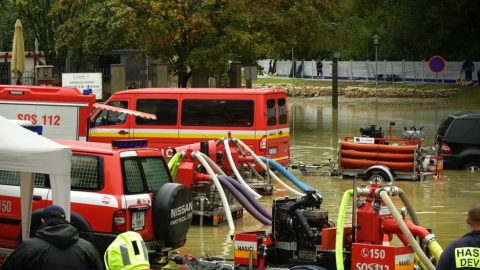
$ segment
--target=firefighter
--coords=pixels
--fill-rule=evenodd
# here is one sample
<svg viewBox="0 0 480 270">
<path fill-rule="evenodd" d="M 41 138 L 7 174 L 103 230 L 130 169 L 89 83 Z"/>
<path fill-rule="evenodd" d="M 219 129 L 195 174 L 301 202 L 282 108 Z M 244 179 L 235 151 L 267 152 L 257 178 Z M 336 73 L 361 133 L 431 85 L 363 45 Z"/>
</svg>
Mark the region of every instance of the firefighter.
<svg viewBox="0 0 480 270">
<path fill-rule="evenodd" d="M 471 231 L 460 238 L 450 243 L 445 250 L 444 250 L 436 267 L 437 270 L 467 269 L 480 269 L 480 204 L 475 204 L 468 212 L 466 223 L 470 226 Z"/>
<path fill-rule="evenodd" d="M 60 269 L 104 269 L 101 259 L 95 247 L 89 242 L 79 237 L 79 231 L 65 219 L 65 212 L 60 206 L 52 205 L 47 207 L 42 211 L 41 218 L 41 225 L 33 237 L 22 242 L 14 252 L 8 256 L 3 266 L 2 270 L 41 269 L 47 269 L 51 270 Z"/>
<path fill-rule="evenodd" d="M 142 237 L 139 233 L 133 231 L 129 231 L 118 235 L 114 241 L 110 244 L 105 253 L 104 258 L 107 270 L 146 270 L 150 268 L 147 249 Z"/>
</svg>

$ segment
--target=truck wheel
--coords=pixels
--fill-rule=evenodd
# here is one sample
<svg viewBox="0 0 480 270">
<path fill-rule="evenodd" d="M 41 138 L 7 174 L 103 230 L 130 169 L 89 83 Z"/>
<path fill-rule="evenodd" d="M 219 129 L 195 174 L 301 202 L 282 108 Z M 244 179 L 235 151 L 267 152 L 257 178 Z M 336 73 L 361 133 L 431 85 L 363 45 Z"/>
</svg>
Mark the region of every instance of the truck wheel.
<svg viewBox="0 0 480 270">
<path fill-rule="evenodd" d="M 71 212 L 70 223 L 78 229 L 80 237 L 90 242 L 95 245 L 91 227 L 89 223 L 79 214 L 75 212 Z"/>
<path fill-rule="evenodd" d="M 155 235 L 158 240 L 163 240 L 168 247 L 176 248 L 182 246 L 185 239 L 193 217 L 192 192 L 183 185 L 176 183 L 165 183 L 157 192 L 153 204 L 153 223 Z"/>
<path fill-rule="evenodd" d="M 387 173 L 381 170 L 377 169 L 370 171 L 367 174 L 367 178 L 369 181 L 384 182 L 391 182 L 391 180 L 387 174 Z"/>
<path fill-rule="evenodd" d="M 467 161 L 462 167 L 462 168 L 472 172 L 479 171 L 480 169 L 480 162 L 478 161 Z"/>
</svg>

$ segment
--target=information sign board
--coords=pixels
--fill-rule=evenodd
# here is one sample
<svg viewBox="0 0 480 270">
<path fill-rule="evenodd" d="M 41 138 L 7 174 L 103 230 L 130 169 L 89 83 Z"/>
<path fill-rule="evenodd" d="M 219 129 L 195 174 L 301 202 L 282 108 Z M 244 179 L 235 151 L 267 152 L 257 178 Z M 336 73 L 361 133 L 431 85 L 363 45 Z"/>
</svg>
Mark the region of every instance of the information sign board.
<svg viewBox="0 0 480 270">
<path fill-rule="evenodd" d="M 82 91 L 85 89 L 90 88 L 95 95 L 97 100 L 102 100 L 102 73 L 62 73 L 62 87 L 75 87 Z"/>
</svg>

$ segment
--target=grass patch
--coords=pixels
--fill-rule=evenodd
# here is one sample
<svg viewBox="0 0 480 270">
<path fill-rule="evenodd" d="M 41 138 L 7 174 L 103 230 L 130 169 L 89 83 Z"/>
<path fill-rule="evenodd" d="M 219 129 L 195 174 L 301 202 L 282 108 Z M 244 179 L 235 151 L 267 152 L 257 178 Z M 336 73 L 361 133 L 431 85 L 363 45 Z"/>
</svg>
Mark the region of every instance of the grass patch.
<svg viewBox="0 0 480 270">
<path fill-rule="evenodd" d="M 462 94 L 451 98 L 452 103 L 460 105 L 459 109 L 464 110 L 470 109 L 474 109 L 478 110 L 480 107 L 480 88 L 477 84 L 476 86 L 464 86 L 460 88 L 464 91 Z"/>
</svg>

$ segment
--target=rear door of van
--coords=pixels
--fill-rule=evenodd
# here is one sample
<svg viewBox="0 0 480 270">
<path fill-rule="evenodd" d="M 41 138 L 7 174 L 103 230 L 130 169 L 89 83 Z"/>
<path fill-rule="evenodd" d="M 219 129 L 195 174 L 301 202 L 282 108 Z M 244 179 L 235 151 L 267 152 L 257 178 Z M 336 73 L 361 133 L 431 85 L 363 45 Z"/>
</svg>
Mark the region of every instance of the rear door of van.
<svg viewBox="0 0 480 270">
<path fill-rule="evenodd" d="M 263 137 L 259 148 L 266 147 L 265 153 L 267 156 L 285 166 L 290 163 L 290 148 L 289 125 L 289 120 L 286 96 L 284 92 L 267 94 L 265 98 L 266 118 L 266 126 L 267 130 L 266 139 L 266 145 L 262 144 Z"/>
<path fill-rule="evenodd" d="M 173 155 L 172 148 L 179 145 L 179 94 L 173 94 L 165 93 L 163 94 L 136 94 L 133 104 L 133 109 L 137 111 L 144 112 L 156 115 L 156 120 L 147 119 L 136 117 L 132 122 L 134 128 L 132 137 L 136 139 L 147 139 L 149 147 L 153 147 L 161 149 L 164 156 L 170 157 Z"/>
</svg>

